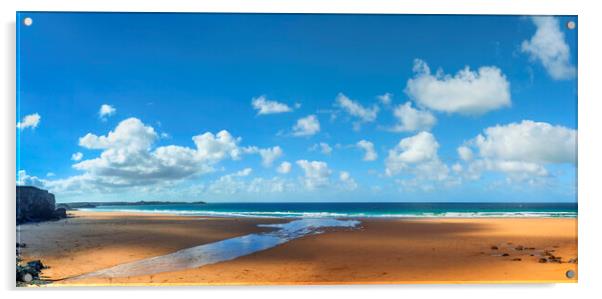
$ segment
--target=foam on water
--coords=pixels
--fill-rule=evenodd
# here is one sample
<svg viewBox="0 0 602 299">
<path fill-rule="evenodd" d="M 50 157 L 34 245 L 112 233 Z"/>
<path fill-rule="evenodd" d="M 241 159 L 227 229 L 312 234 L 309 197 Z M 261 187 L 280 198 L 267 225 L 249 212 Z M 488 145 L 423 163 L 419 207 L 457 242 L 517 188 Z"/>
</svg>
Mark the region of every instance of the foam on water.
<svg viewBox="0 0 602 299">
<path fill-rule="evenodd" d="M 353 228 L 359 225 L 361 221 L 353 220 L 342 220 L 322 218 L 302 219 L 280 224 L 267 224 L 258 226 L 277 228 L 274 231 L 247 235 L 185 249 L 166 255 L 136 261 L 119 265 L 106 269 L 77 276 L 69 279 L 70 280 L 89 278 L 114 278 L 156 274 L 157 273 L 188 269 L 230 260 L 256 252 L 268 249 L 295 239 L 310 235 L 322 233 L 324 228 Z"/>
<path fill-rule="evenodd" d="M 229 217 L 273 218 L 331 218 L 335 217 L 354 218 L 432 218 L 436 217 L 457 218 L 471 218 L 492 217 L 496 218 L 513 217 L 530 217 L 553 218 L 565 217 L 572 218 L 577 217 L 577 212 L 568 211 L 531 211 L 527 210 L 523 211 L 461 212 L 425 212 L 403 213 L 373 213 L 351 212 L 303 212 L 283 211 L 279 212 L 271 211 L 247 211 L 249 212 L 237 211 L 178 210 L 162 209 L 139 209 L 99 208 L 91 209 L 79 209 L 83 211 L 98 212 L 120 212 L 143 213 L 154 213 L 169 214 L 187 216 Z"/>
</svg>

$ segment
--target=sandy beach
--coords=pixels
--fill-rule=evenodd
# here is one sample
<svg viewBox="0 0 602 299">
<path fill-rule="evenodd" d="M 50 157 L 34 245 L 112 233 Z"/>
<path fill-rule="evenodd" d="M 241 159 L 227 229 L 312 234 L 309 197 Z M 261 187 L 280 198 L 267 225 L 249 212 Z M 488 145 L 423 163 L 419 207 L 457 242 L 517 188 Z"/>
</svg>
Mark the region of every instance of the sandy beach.
<svg viewBox="0 0 602 299">
<path fill-rule="evenodd" d="M 322 234 L 303 237 L 275 247 L 232 260 L 193 269 L 132 277 L 107 279 L 95 278 L 72 281 L 63 279 L 142 259 L 168 254 L 182 249 L 248 234 L 272 230 L 256 226 L 262 224 L 287 222 L 291 219 L 259 218 L 217 218 L 148 214 L 88 212 L 70 212 L 73 217 L 59 221 L 19 225 L 19 242 L 27 244 L 22 253 L 24 260 L 40 259 L 50 268 L 43 270 L 43 276 L 55 282 L 50 285 L 173 284 L 251 284 L 328 284 L 347 283 L 370 284 L 386 283 L 525 282 L 577 282 L 577 276 L 570 280 L 564 275 L 568 269 L 577 272 L 577 264 L 566 261 L 577 257 L 577 218 L 423 218 L 419 219 L 385 218 L 362 219 L 361 229 L 332 229 Z M 561 259 L 562 263 L 538 262 L 545 249 Z"/>
</svg>

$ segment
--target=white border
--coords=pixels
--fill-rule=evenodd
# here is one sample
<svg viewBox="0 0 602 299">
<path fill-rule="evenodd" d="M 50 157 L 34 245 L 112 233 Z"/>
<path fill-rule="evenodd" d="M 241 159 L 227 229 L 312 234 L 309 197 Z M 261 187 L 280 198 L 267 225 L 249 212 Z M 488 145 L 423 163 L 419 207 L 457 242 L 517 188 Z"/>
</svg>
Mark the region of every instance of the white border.
<svg viewBox="0 0 602 299">
<path fill-rule="evenodd" d="M 1 174 L 3 213 L 2 225 L 4 238 L 0 268 L 3 296 L 42 296 L 52 298 L 103 298 L 116 292 L 123 292 L 125 296 L 142 295 L 148 298 L 163 298 L 167 292 L 177 291 L 179 296 L 223 297 L 278 298 L 304 298 L 308 296 L 330 295 L 340 298 L 375 298 L 389 296 L 412 298 L 418 296 L 422 298 L 573 298 L 602 293 L 601 266 L 602 254 L 600 210 L 602 178 L 597 170 L 600 165 L 602 118 L 600 84 L 601 77 L 598 72 L 602 67 L 600 60 L 601 47 L 599 38 L 602 25 L 602 13 L 595 1 L 521 0 L 455 0 L 451 1 L 433 0 L 396 1 L 390 0 L 359 1 L 355 0 L 272 0 L 268 1 L 248 0 L 221 0 L 207 1 L 173 0 L 150 3 L 150 0 L 95 0 L 80 1 L 7 0 L 1 1 L 2 37 L 0 41 L 2 67 L 0 82 L 3 95 L 0 120 L 2 124 Z M 389 286 L 277 287 L 192 287 L 83 289 L 53 289 L 40 293 L 16 293 L 24 290 L 14 290 L 14 274 L 12 266 L 14 259 L 14 215 L 15 123 L 15 41 L 15 13 L 17 11 L 98 11 L 199 12 L 257 12 L 334 13 L 497 14 L 549 14 L 578 15 L 579 45 L 579 124 L 579 187 L 579 284 L 539 285 L 411 285 Z M 544 106 L 547 99 L 541 99 Z"/>
</svg>

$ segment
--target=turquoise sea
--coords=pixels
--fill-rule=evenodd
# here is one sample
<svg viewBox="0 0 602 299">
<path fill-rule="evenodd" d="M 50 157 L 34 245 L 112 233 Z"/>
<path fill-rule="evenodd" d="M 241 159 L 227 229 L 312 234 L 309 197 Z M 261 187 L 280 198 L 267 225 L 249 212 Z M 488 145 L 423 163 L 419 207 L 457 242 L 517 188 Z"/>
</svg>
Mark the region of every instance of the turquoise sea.
<svg viewBox="0 0 602 299">
<path fill-rule="evenodd" d="M 90 211 L 114 211 L 160 213 L 191 215 L 232 217 L 286 217 L 290 218 L 305 217 L 319 218 L 326 217 L 477 217 L 577 217 L 578 203 L 383 203 L 379 203 L 218 203 L 196 204 L 144 205 L 110 206 L 100 206 L 96 208 L 84 209 Z"/>
</svg>

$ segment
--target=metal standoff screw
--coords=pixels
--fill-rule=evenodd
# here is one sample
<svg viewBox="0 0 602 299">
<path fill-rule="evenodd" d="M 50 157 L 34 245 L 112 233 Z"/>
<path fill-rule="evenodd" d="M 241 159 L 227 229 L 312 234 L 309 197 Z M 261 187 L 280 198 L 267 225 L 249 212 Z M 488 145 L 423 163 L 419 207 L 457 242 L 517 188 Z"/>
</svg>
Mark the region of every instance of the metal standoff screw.
<svg viewBox="0 0 602 299">
<path fill-rule="evenodd" d="M 568 21 L 567 23 L 567 27 L 570 31 L 571 30 L 575 29 L 576 25 L 577 24 L 573 21 Z"/>
<path fill-rule="evenodd" d="M 570 279 L 571 279 L 575 277 L 575 272 L 573 270 L 570 270 L 566 271 L 566 277 Z"/>
</svg>

